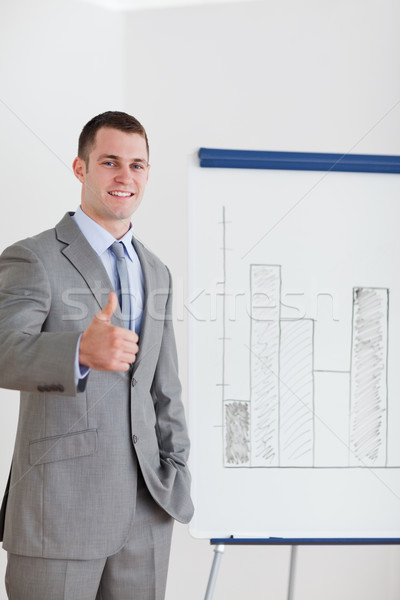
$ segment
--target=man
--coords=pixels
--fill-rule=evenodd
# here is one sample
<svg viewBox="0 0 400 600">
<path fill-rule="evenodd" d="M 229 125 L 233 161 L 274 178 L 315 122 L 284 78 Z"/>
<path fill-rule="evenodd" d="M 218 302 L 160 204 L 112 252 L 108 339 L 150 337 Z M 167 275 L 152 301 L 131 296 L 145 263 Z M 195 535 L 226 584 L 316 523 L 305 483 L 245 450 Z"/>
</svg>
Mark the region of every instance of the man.
<svg viewBox="0 0 400 600">
<path fill-rule="evenodd" d="M 7 247 L 0 259 L 0 386 L 21 391 L 20 413 L 10 479 L 2 507 L 3 545 L 8 553 L 6 587 L 10 600 L 160 600 L 164 597 L 173 518 L 187 523 L 194 512 L 189 493 L 190 478 L 186 464 L 189 446 L 177 370 L 176 350 L 171 319 L 171 284 L 168 269 L 132 236 L 130 218 L 141 202 L 149 174 L 147 133 L 136 118 L 120 112 L 107 112 L 92 119 L 82 130 L 73 170 L 82 185 L 81 205 L 75 214 L 69 212 L 53 229 Z"/>
</svg>

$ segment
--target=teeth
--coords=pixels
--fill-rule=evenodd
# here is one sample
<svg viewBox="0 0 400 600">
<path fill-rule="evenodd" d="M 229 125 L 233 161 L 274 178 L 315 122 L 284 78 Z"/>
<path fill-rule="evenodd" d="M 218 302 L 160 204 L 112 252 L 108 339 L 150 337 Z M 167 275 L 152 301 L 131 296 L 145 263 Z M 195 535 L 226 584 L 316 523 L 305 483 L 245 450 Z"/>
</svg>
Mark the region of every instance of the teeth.
<svg viewBox="0 0 400 600">
<path fill-rule="evenodd" d="M 108 192 L 112 195 L 122 197 L 128 197 L 132 195 L 130 192 L 125 192 L 115 191 L 111 191 L 113 192 Z"/>
</svg>

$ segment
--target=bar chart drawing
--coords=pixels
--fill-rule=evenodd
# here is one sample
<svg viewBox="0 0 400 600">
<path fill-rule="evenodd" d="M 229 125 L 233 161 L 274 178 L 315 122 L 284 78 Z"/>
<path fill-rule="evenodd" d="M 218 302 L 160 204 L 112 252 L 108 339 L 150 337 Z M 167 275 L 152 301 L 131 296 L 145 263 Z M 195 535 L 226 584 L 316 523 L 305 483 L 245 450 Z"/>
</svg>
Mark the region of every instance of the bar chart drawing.
<svg viewBox="0 0 400 600">
<path fill-rule="evenodd" d="M 374 468 L 399 467 L 400 465 L 388 465 L 387 452 L 388 424 L 388 356 L 389 288 L 359 287 L 349 288 L 349 301 L 352 305 L 352 324 L 348 334 L 351 340 L 351 354 L 347 371 L 315 370 L 315 334 L 317 323 L 311 318 L 287 319 L 281 315 L 281 290 L 285 272 L 284 265 L 249 264 L 250 311 L 248 316 L 249 398 L 228 397 L 232 386 L 226 382 L 222 385 L 224 468 Z M 338 404 L 342 409 L 340 424 L 336 415 L 331 423 L 328 414 L 335 412 L 335 407 L 324 407 L 324 390 L 337 388 Z M 224 285 L 225 291 L 229 270 L 226 263 L 225 233 L 226 221 L 223 208 L 222 225 L 224 229 L 223 237 Z M 228 324 L 224 322 L 223 346 L 229 342 Z M 226 365 L 221 367 L 225 374 Z M 222 355 L 226 361 L 226 351 Z"/>
</svg>

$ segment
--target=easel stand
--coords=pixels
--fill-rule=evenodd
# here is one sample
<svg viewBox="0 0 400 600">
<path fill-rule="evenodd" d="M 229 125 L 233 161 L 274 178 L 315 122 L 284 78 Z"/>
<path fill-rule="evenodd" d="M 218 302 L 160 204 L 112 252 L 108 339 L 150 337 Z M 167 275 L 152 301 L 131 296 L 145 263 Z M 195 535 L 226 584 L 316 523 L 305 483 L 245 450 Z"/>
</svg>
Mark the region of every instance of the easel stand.
<svg viewBox="0 0 400 600">
<path fill-rule="evenodd" d="M 205 600 L 211 600 L 213 595 L 216 581 L 220 564 L 225 547 L 225 544 L 219 544 L 215 546 L 214 552 L 214 556 L 211 569 L 207 587 L 206 591 Z"/>
<path fill-rule="evenodd" d="M 212 600 L 220 564 L 226 545 L 291 545 L 291 551 L 287 600 L 294 600 L 295 580 L 296 567 L 298 551 L 298 546 L 303 545 L 400 545 L 400 538 L 356 538 L 329 538 L 329 539 L 277 538 L 244 539 L 229 537 L 231 538 L 216 538 L 210 540 L 210 544 L 215 546 L 214 551 L 214 555 L 204 600 Z"/>
</svg>

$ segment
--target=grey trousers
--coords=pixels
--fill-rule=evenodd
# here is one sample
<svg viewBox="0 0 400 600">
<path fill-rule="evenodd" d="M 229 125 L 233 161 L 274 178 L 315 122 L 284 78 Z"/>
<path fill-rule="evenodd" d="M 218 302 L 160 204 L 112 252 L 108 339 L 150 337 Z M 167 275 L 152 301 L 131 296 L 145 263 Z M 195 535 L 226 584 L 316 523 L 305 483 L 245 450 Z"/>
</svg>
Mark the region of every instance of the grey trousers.
<svg viewBox="0 0 400 600">
<path fill-rule="evenodd" d="M 136 513 L 128 542 L 116 555 L 96 560 L 55 560 L 9 554 L 6 575 L 6 589 L 9 600 L 164 600 L 173 524 L 173 519 L 154 502 L 140 476 L 139 478 Z"/>
</svg>

